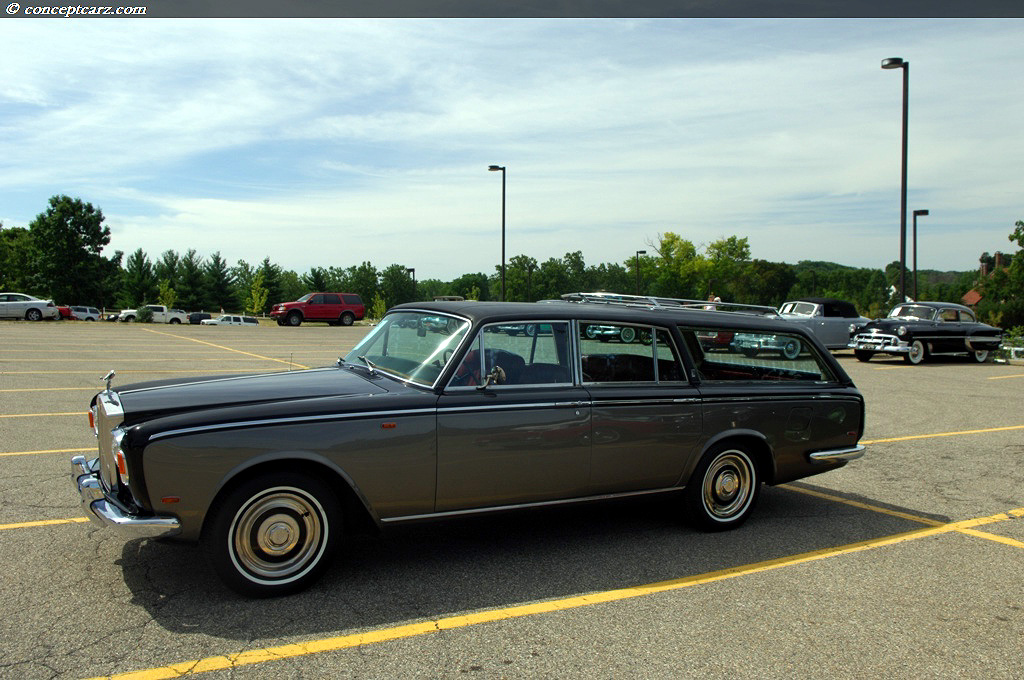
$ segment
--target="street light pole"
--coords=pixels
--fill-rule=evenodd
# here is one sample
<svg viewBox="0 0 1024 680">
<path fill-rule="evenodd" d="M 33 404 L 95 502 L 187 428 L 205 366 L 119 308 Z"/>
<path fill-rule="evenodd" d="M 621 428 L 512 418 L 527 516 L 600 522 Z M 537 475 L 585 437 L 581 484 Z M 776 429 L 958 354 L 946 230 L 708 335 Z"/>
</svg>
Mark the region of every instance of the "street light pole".
<svg viewBox="0 0 1024 680">
<path fill-rule="evenodd" d="M 506 166 L 490 165 L 488 171 L 500 171 L 502 174 L 502 207 L 501 232 L 501 301 L 505 301 L 506 282 L 505 245 L 505 226 Z"/>
<path fill-rule="evenodd" d="M 640 283 L 640 255 L 646 255 L 647 251 L 645 250 L 637 250 L 636 253 L 636 294 L 640 295 L 641 290 Z"/>
<path fill-rule="evenodd" d="M 929 210 L 924 209 L 920 210 L 914 210 L 912 214 L 913 218 L 913 237 L 912 241 L 913 245 L 913 284 L 914 298 L 915 302 L 919 300 L 918 293 L 917 262 L 917 218 L 920 216 L 925 216 L 929 215 Z"/>
<path fill-rule="evenodd" d="M 906 298 L 906 283 L 905 279 L 906 263 L 906 218 L 907 184 L 908 119 L 909 62 L 899 58 L 888 58 L 881 61 L 882 69 L 903 69 L 902 130 L 901 206 L 900 211 L 900 291 L 901 297 L 900 302 L 904 302 Z"/>
<path fill-rule="evenodd" d="M 413 287 L 413 301 L 417 301 L 416 287 L 415 268 L 407 268 L 406 273 L 410 274 L 412 279 Z"/>
</svg>

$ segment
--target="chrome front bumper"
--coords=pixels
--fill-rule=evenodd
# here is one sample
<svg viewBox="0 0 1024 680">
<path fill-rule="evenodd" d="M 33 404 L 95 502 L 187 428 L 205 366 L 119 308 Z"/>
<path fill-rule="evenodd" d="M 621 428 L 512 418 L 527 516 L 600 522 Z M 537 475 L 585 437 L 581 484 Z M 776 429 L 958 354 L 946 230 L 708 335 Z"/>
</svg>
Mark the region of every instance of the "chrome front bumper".
<svg viewBox="0 0 1024 680">
<path fill-rule="evenodd" d="M 857 445 L 852 447 L 840 449 L 835 449 L 813 452 L 807 455 L 811 463 L 828 463 L 853 460 L 862 457 L 866 449 L 865 445 Z"/>
<path fill-rule="evenodd" d="M 76 456 L 71 459 L 72 475 L 79 493 L 83 510 L 91 521 L 101 526 L 114 526 L 137 537 L 150 538 L 170 537 L 181 532 L 180 521 L 172 517 L 135 515 L 128 513 L 106 496 L 99 478 L 99 458 L 89 461 L 83 456 Z"/>
<path fill-rule="evenodd" d="M 855 336 L 847 346 L 849 349 L 898 354 L 901 353 L 907 353 L 911 350 L 908 343 L 900 340 L 897 336 L 886 334 L 882 334 L 862 333 Z"/>
</svg>

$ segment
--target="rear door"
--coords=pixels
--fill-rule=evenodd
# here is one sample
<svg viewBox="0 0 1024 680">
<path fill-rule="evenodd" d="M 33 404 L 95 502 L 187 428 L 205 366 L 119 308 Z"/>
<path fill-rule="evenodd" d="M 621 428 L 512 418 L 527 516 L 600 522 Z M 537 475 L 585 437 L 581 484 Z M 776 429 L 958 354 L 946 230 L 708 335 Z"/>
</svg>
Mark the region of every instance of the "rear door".
<svg viewBox="0 0 1024 680">
<path fill-rule="evenodd" d="M 678 484 L 689 461 L 695 454 L 702 430 L 701 400 L 697 388 L 687 381 L 680 354 L 667 329 L 600 322 L 582 324 L 583 329 L 595 324 L 611 330 L 608 340 L 580 335 L 582 380 L 592 399 L 593 448 L 590 481 L 590 494 L 618 493 L 674 487 Z M 633 338 L 633 342 L 622 342 L 622 337 Z"/>
</svg>

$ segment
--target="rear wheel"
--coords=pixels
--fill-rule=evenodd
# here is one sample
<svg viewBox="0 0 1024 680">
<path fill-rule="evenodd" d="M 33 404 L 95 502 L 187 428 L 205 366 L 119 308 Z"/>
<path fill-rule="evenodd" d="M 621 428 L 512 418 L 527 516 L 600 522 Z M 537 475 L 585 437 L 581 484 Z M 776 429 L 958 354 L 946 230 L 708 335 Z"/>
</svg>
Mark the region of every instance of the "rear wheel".
<svg viewBox="0 0 1024 680">
<path fill-rule="evenodd" d="M 927 349 L 922 340 L 914 340 L 910 345 L 910 349 L 904 356 L 904 360 L 908 363 L 915 365 L 921 364 L 927 358 Z"/>
<path fill-rule="evenodd" d="M 621 342 L 626 343 L 632 343 L 636 338 L 636 331 L 633 327 L 625 327 L 621 328 L 620 333 L 620 338 Z"/>
<path fill-rule="evenodd" d="M 169 322 L 171 324 L 181 324 L 180 319 L 176 318 L 172 318 Z"/>
<path fill-rule="evenodd" d="M 793 338 L 786 339 L 780 351 L 781 356 L 787 359 L 792 360 L 797 358 L 801 349 L 801 345 L 799 341 Z"/>
<path fill-rule="evenodd" d="M 211 565 L 227 586 L 241 594 L 261 597 L 283 595 L 306 588 L 315 581 L 330 562 L 341 535 L 341 510 L 337 498 L 325 483 L 298 473 L 277 473 L 256 477 L 244 483 L 219 500 L 211 510 L 211 523 L 203 533 L 202 544 Z"/>
<path fill-rule="evenodd" d="M 40 311 L 36 309 L 29 309 L 26 313 L 26 320 L 31 321 L 39 321 L 42 319 L 42 315 Z"/>
<path fill-rule="evenodd" d="M 854 350 L 854 354 L 857 360 L 863 362 L 868 362 L 873 356 L 875 352 L 868 350 Z"/>
<path fill-rule="evenodd" d="M 346 312 L 341 315 L 340 320 L 341 325 L 346 326 L 351 326 L 354 321 L 354 315 L 350 313 Z"/>
<path fill-rule="evenodd" d="M 753 456 L 744 446 L 725 443 L 711 449 L 704 455 L 684 491 L 684 500 L 691 522 L 698 528 L 709 531 L 720 531 L 738 527 L 746 520 L 755 504 L 760 490 L 760 478 Z"/>
</svg>

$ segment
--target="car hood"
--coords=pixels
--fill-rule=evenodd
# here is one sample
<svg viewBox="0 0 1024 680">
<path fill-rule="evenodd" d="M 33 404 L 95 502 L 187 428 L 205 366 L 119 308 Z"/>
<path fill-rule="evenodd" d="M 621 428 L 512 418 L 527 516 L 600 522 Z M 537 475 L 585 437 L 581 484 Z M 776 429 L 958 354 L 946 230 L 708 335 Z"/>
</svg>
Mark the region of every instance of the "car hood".
<svg viewBox="0 0 1024 680">
<path fill-rule="evenodd" d="M 372 382 L 359 373 L 338 367 L 237 376 L 218 376 L 178 379 L 132 384 L 115 389 L 125 415 L 125 423 L 129 424 L 182 413 L 271 403 L 281 405 L 302 400 L 332 397 L 339 398 L 376 395 L 388 392 L 379 382 Z"/>
</svg>

